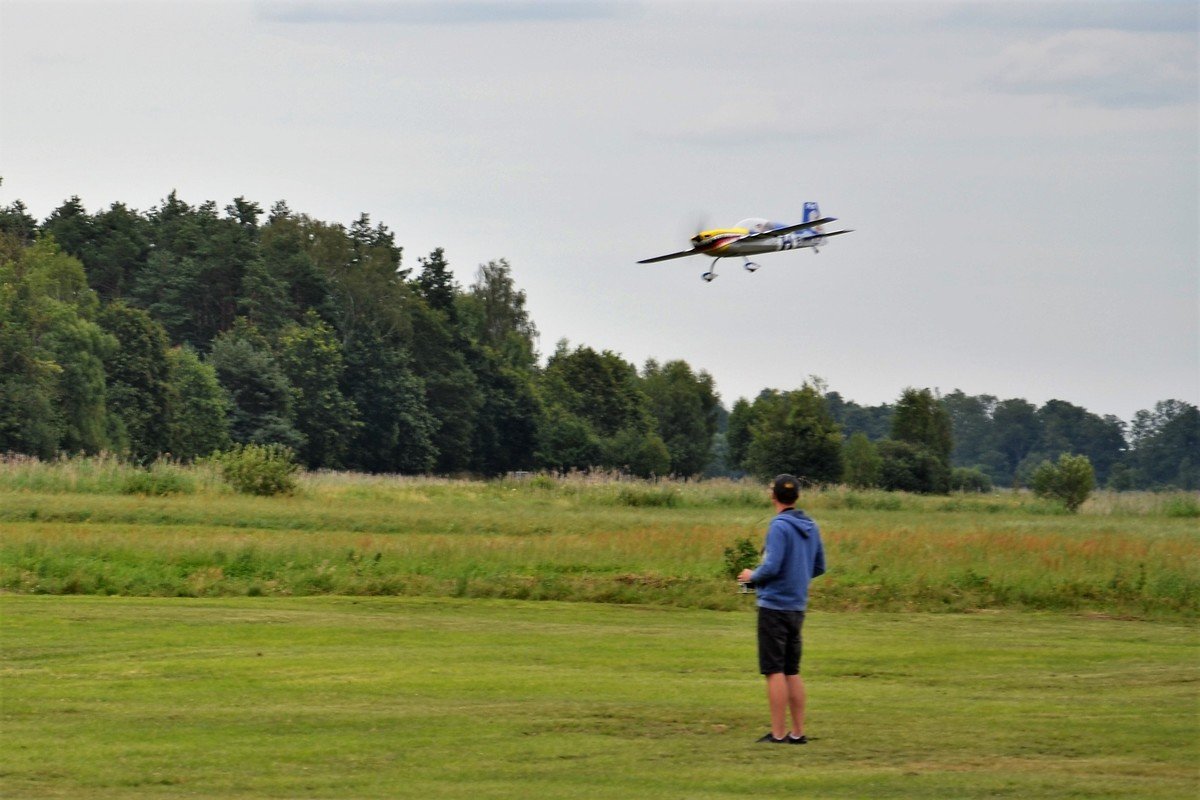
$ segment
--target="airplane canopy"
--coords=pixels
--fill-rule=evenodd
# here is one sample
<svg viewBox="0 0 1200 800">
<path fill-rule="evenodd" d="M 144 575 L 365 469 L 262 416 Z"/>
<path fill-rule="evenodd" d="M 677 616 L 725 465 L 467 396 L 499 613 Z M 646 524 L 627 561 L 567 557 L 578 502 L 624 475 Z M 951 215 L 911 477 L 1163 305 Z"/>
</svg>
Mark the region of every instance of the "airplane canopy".
<svg viewBox="0 0 1200 800">
<path fill-rule="evenodd" d="M 757 233 L 777 229 L 785 226 L 785 223 L 772 221 L 762 218 L 749 218 L 738 222 L 735 227 L 745 229 L 752 233 Z"/>
</svg>

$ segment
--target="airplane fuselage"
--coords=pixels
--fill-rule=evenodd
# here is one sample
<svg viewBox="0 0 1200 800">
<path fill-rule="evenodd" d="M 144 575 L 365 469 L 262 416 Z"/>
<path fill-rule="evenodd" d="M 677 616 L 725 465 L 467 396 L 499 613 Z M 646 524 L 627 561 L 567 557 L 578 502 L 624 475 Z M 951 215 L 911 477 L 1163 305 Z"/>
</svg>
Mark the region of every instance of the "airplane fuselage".
<svg viewBox="0 0 1200 800">
<path fill-rule="evenodd" d="M 705 255 L 716 258 L 745 256 L 820 246 L 825 236 L 808 231 L 791 232 L 772 237 L 751 242 L 738 241 L 747 233 L 730 231 L 712 232 L 698 236 L 695 245 Z"/>
</svg>

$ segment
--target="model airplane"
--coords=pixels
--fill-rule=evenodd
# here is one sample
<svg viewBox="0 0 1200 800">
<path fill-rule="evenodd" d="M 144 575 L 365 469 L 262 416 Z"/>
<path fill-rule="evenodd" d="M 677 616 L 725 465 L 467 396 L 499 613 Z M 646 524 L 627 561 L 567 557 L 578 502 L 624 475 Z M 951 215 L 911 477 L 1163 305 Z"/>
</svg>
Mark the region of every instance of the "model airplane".
<svg viewBox="0 0 1200 800">
<path fill-rule="evenodd" d="M 802 222 L 789 225 L 758 218 L 744 219 L 731 228 L 704 230 L 693 236 L 691 249 L 642 260 L 636 263 L 652 263 L 694 255 L 706 255 L 714 259 L 712 268 L 700 276 L 710 283 L 716 276 L 716 263 L 722 258 L 742 256 L 746 271 L 753 272 L 759 268 L 758 264 L 749 260 L 748 256 L 762 253 L 805 248 L 812 248 L 815 254 L 829 237 L 852 232 L 848 230 L 826 232 L 820 227 L 837 219 L 833 217 L 820 218 L 818 203 L 807 201 L 804 205 L 804 217 Z"/>
</svg>

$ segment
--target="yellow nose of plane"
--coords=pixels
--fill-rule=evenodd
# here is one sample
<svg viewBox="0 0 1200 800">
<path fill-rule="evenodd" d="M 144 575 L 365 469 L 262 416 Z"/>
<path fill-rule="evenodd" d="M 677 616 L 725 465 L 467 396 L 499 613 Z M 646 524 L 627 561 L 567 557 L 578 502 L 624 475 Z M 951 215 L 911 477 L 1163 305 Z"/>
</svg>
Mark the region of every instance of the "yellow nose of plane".
<svg viewBox="0 0 1200 800">
<path fill-rule="evenodd" d="M 702 231 L 693 236 L 691 240 L 694 247 L 700 247 L 726 237 L 736 237 L 747 233 L 746 229 L 733 228 L 731 229 L 714 229 Z"/>
</svg>

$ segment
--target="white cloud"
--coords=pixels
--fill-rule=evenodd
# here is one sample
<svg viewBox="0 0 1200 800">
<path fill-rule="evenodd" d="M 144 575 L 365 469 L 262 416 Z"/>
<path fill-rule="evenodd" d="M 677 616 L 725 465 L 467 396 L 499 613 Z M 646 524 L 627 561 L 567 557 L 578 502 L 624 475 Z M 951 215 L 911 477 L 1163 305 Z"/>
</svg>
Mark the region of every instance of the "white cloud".
<svg viewBox="0 0 1200 800">
<path fill-rule="evenodd" d="M 946 2 L 939 4 L 944 10 L 944 21 L 958 27 L 979 30 L 1022 30 L 1063 31 L 1083 28 L 1152 32 L 1196 33 L 1200 12 L 1192 0 L 1036 0 L 993 2 Z"/>
<path fill-rule="evenodd" d="M 1088 102 L 1111 107 L 1154 107 L 1195 101 L 1197 93 L 1196 44 L 1194 36 L 1184 34 L 1135 32 L 1101 29 L 1081 29 L 1012 44 L 1003 51 L 995 78 L 996 87 L 1012 92 L 1065 95 Z"/>
<path fill-rule="evenodd" d="M 339 23 L 350 24 L 442 25 L 576 21 L 611 17 L 628 10 L 630 4 L 608 0 L 453 0 L 347 0 L 332 2 L 327 0 L 282 2 L 278 1 L 259 4 L 259 17 L 266 21 L 282 23 L 313 24 Z"/>
</svg>

